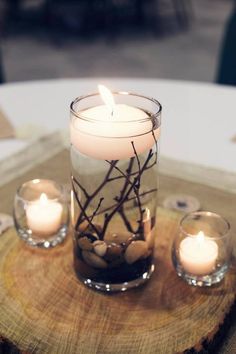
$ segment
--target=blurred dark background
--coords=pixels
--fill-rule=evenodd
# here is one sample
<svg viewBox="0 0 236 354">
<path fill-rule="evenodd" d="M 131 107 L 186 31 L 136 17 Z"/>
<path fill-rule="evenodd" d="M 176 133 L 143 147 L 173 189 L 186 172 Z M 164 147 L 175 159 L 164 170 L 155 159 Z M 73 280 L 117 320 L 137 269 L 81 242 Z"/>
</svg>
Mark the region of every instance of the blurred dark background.
<svg viewBox="0 0 236 354">
<path fill-rule="evenodd" d="M 228 19 L 233 10 L 233 0 L 228 0 L 0 0 L 0 28 L 1 64 L 0 80 L 5 82 L 68 77 L 136 77 L 163 78 L 212 82 L 216 80 L 223 41 Z"/>
</svg>

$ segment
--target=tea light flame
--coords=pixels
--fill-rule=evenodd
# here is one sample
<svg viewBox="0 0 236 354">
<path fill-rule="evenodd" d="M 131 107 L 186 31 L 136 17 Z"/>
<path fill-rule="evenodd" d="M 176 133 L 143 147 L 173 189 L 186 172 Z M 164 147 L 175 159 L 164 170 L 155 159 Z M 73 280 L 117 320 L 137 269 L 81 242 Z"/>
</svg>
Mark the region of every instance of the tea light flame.
<svg viewBox="0 0 236 354">
<path fill-rule="evenodd" d="M 184 270 L 192 274 L 197 275 L 205 275 L 211 273 L 215 268 L 219 250 L 218 251 L 218 246 L 216 242 L 208 236 L 205 236 L 204 232 L 201 231 L 193 237 L 193 235 L 188 236 L 181 241 L 180 246 L 180 259 Z"/>
<path fill-rule="evenodd" d="M 198 244 L 199 244 L 199 246 L 203 244 L 205 239 L 205 236 L 203 231 L 200 231 L 196 236 Z"/>
<path fill-rule="evenodd" d="M 103 85 L 98 85 L 98 89 L 101 96 L 106 106 L 110 112 L 111 114 L 111 116 L 113 116 L 115 108 L 115 103 L 114 98 L 111 92 L 108 88 Z"/>
<path fill-rule="evenodd" d="M 40 196 L 39 201 L 40 205 L 43 206 L 47 205 L 48 201 L 47 195 L 44 193 L 43 192 Z"/>
</svg>

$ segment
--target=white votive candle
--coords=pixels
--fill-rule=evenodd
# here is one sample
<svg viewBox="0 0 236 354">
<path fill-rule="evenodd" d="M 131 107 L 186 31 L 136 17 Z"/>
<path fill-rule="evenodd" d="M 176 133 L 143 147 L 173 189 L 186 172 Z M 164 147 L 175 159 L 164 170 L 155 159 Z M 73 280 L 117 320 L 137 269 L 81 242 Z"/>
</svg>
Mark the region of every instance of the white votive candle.
<svg viewBox="0 0 236 354">
<path fill-rule="evenodd" d="M 137 154 L 140 154 L 152 148 L 155 143 L 155 139 L 158 140 L 160 133 L 160 128 L 153 127 L 153 122 L 149 114 L 140 108 L 125 104 L 115 104 L 114 99 L 108 89 L 103 89 L 101 93 L 105 103 L 104 105 L 98 105 L 78 112 L 78 117 L 72 117 L 70 126 L 71 144 L 81 153 L 96 159 L 113 160 L 127 159 L 136 155 L 132 143 L 133 142 Z"/>
<path fill-rule="evenodd" d="M 118 104 L 115 106 L 114 117 L 111 116 L 106 106 L 104 105 L 93 107 L 81 112 L 81 116 L 85 116 L 88 120 L 77 119 L 72 120 L 70 128 L 72 145 L 82 153 L 91 157 L 98 159 L 117 160 L 129 158 L 135 155 L 131 142 L 133 141 L 137 154 L 143 153 L 151 148 L 155 143 L 155 142 L 152 132 L 152 121 L 145 112 L 138 108 L 122 104 Z M 154 130 L 155 139 L 158 140 L 160 132 L 160 128 Z M 145 120 L 141 123 L 137 120 L 141 120 Z M 122 139 L 122 141 L 118 141 L 118 138 Z M 136 119 L 138 123 L 134 123 Z"/>
<path fill-rule="evenodd" d="M 213 240 L 205 236 L 203 232 L 200 231 L 196 236 L 189 236 L 185 238 L 185 239 L 181 241 L 179 250 L 180 254 L 180 259 L 184 270 L 192 274 L 197 275 L 203 275 L 210 274 L 215 268 L 216 264 L 216 260 L 218 256 L 218 247 L 217 243 Z"/>
<path fill-rule="evenodd" d="M 33 202 L 27 207 L 26 212 L 27 226 L 31 229 L 32 233 L 42 235 L 50 235 L 56 233 L 59 228 L 60 228 L 63 208 L 61 204 L 55 201 L 48 199 L 45 193 L 42 193 L 39 200 Z"/>
</svg>

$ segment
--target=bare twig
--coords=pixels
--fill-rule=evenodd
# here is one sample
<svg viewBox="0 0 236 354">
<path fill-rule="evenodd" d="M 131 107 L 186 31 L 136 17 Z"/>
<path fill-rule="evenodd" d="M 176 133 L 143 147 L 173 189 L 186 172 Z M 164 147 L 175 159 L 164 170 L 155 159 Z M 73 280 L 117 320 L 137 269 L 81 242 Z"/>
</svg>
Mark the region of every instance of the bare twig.
<svg viewBox="0 0 236 354">
<path fill-rule="evenodd" d="M 94 211 L 90 219 L 91 224 L 93 220 L 96 215 L 99 215 L 97 213 L 104 199 L 104 197 L 101 197 L 97 207 Z"/>
<path fill-rule="evenodd" d="M 106 208 L 101 210 L 101 211 L 96 214 L 97 215 L 103 214 L 104 213 L 114 208 L 117 204 L 118 203 L 114 204 Z M 154 188 L 150 190 L 142 193 L 138 196 L 142 197 L 149 194 L 153 193 L 157 191 L 157 188 Z M 134 197 L 128 198 L 123 202 L 125 203 L 129 202 L 136 199 L 137 199 L 135 195 Z M 91 217 L 90 215 L 89 217 Z"/>
<path fill-rule="evenodd" d="M 78 204 L 81 210 L 81 215 L 83 212 L 83 215 L 86 220 L 90 226 L 95 232 L 98 236 L 100 239 L 100 234 L 98 230 L 91 221 L 89 217 L 87 215 L 85 210 L 80 201 L 76 191 L 75 189 L 73 175 L 72 178 L 72 186 L 75 197 Z"/>
<path fill-rule="evenodd" d="M 110 166 L 110 167 L 101 184 L 97 187 L 95 191 L 87 197 L 83 207 L 84 209 L 85 212 L 87 208 L 91 202 L 99 192 L 100 192 L 107 182 L 107 181 L 113 170 L 118 161 L 119 160 L 112 160 Z M 82 221 L 82 218 L 83 216 L 81 212 L 80 214 L 77 221 L 76 226 L 76 228 L 77 230 Z"/>
<path fill-rule="evenodd" d="M 132 200 L 136 199 L 139 208 L 140 218 L 138 221 L 139 224 L 138 231 L 142 225 L 143 215 L 141 197 L 154 192 L 157 190 L 156 188 L 140 194 L 141 179 L 144 172 L 153 167 L 157 161 L 157 143 L 153 130 L 152 132 L 153 138 L 156 144 L 155 159 L 149 166 L 149 164 L 154 154 L 153 150 L 151 148 L 142 166 L 133 141 L 131 142 L 135 156 L 130 159 L 128 167 L 124 173 L 117 165 L 118 160 L 106 161 L 110 166 L 103 180 L 95 190 L 93 193 L 89 194 L 79 181 L 72 177 L 72 184 L 76 199 L 81 211 L 76 224 L 76 229 L 78 229 L 81 223 L 86 220 L 91 228 L 98 234 L 99 238 L 103 238 L 106 232 L 108 226 L 114 215 L 118 212 L 120 215 L 128 231 L 134 233 L 132 226 L 125 213 L 124 204 Z M 88 216 L 86 211 L 90 204 L 101 191 L 106 184 L 121 178 L 124 178 L 124 183 L 120 191 L 120 194 L 113 199 L 117 202 L 113 205 L 104 209 L 100 210 L 104 197 L 101 197 L 92 215 Z M 104 219 L 104 223 L 101 231 L 97 229 L 97 227 L 93 225 L 93 221 L 96 216 L 101 214 L 105 212 Z M 80 201 L 77 194 L 74 183 L 81 189 L 85 198 L 84 206 Z M 137 160 L 138 170 L 133 172 L 133 169 L 135 158 Z M 112 173 L 115 169 L 121 175 L 112 177 Z M 131 191 L 136 195 L 134 197 L 130 197 Z"/>
<path fill-rule="evenodd" d="M 71 176 L 71 177 L 76 184 L 83 192 L 86 198 L 89 198 L 90 197 L 87 191 L 86 190 L 79 182 L 74 176 Z"/>
<path fill-rule="evenodd" d="M 134 189 L 135 194 L 137 198 L 137 201 L 140 215 L 140 219 L 138 221 L 139 225 L 138 230 L 140 227 L 140 225 L 142 225 L 143 218 L 143 214 L 141 200 L 140 201 L 139 191 L 141 180 L 142 173 L 141 172 L 141 167 L 140 160 L 137 153 L 136 149 L 134 145 L 134 144 L 133 140 L 131 143 L 135 154 L 138 165 L 138 170 L 139 172 L 137 178 L 137 183 Z"/>
<path fill-rule="evenodd" d="M 104 225 L 102 231 L 102 233 L 104 236 L 109 223 L 113 217 L 115 213 L 119 210 L 122 204 L 123 204 L 130 194 L 134 189 L 136 182 L 136 177 L 127 191 L 124 195 L 122 199 L 118 202 L 116 206 L 112 211 L 112 212 L 105 217 Z M 148 155 L 148 156 L 142 167 L 140 171 L 141 175 L 143 173 L 145 169 L 153 155 L 153 152 L 151 148 Z"/>
<path fill-rule="evenodd" d="M 123 207 L 119 209 L 118 212 L 120 215 L 128 231 L 134 234 L 135 233 L 131 225 L 124 212 Z"/>
<path fill-rule="evenodd" d="M 114 165 L 114 169 L 115 169 L 122 175 L 118 177 L 121 178 L 125 178 L 129 184 L 131 184 L 130 177 L 130 173 L 128 172 L 129 170 L 129 166 L 128 168 L 126 172 L 127 172 L 127 176 L 119 167 L 115 166 Z M 112 178 L 111 178 L 107 181 L 112 181 L 119 178 L 116 177 Z M 132 165 L 133 165 L 134 158 L 131 158 L 130 160 L 130 164 L 132 161 Z M 108 163 L 110 164 L 112 163 L 108 160 L 104 160 Z M 132 166 L 131 167 L 132 170 Z"/>
<path fill-rule="evenodd" d="M 129 162 L 128 168 L 126 170 L 127 176 L 119 167 L 115 166 L 114 168 L 125 178 L 125 182 L 120 192 L 120 196 L 118 197 L 113 198 L 119 203 L 122 199 L 126 191 L 129 184 L 132 185 L 132 183 L 130 179 L 130 175 L 132 171 L 134 160 L 134 158 L 132 157 Z M 125 213 L 123 206 L 122 204 L 118 211 L 120 215 L 123 220 L 125 225 L 129 231 L 133 233 L 134 232 L 131 225 L 128 220 Z M 108 216 L 109 215 L 105 215 L 105 223 Z M 110 164 L 110 163 L 107 159 L 106 161 Z"/>
</svg>

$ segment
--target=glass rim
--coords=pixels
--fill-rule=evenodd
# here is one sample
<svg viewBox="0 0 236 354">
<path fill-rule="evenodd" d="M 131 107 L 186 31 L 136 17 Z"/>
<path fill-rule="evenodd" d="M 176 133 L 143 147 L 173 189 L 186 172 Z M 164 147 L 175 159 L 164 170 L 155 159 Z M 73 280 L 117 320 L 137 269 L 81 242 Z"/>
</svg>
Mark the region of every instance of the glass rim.
<svg viewBox="0 0 236 354">
<path fill-rule="evenodd" d="M 196 237 L 196 235 L 195 234 L 191 234 L 185 231 L 183 225 L 183 224 L 189 217 L 194 216 L 199 216 L 216 217 L 222 221 L 224 223 L 226 230 L 223 235 L 217 236 L 212 236 L 214 237 L 209 236 L 205 236 L 206 238 L 211 239 L 220 239 L 224 238 L 228 236 L 231 228 L 229 221 L 224 217 L 217 213 L 208 211 L 195 211 L 197 212 L 192 212 L 188 213 L 180 220 L 179 227 L 180 231 L 184 234 L 191 237 Z"/>
<path fill-rule="evenodd" d="M 123 121 L 119 120 L 112 120 L 112 124 L 122 123 L 123 124 L 130 123 L 145 122 L 149 121 L 153 118 L 158 118 L 161 114 L 162 110 L 162 106 L 159 101 L 153 98 L 143 95 L 132 92 L 124 91 L 112 91 L 110 92 L 114 95 L 129 96 L 138 97 L 149 101 L 153 103 L 158 107 L 157 111 L 153 113 L 151 112 L 149 117 L 140 119 Z M 100 95 L 99 91 L 94 93 L 92 93 L 85 95 L 83 95 L 79 96 L 72 101 L 70 105 L 70 111 L 76 118 L 84 120 L 88 122 L 97 122 L 99 121 L 94 119 L 86 117 L 82 114 L 77 112 L 74 108 L 75 104 L 87 98 L 95 97 Z"/>
<path fill-rule="evenodd" d="M 48 201 L 49 203 L 59 201 L 61 196 L 63 196 L 64 192 L 64 190 L 63 185 L 58 182 L 51 179 L 35 178 L 36 179 L 29 180 L 20 185 L 17 189 L 16 192 L 15 197 L 16 195 L 18 199 L 20 199 L 28 204 L 34 203 L 38 201 L 38 199 L 34 200 L 29 200 L 20 195 L 20 193 L 23 189 L 24 188 L 31 183 L 37 184 L 36 183 L 44 181 L 46 182 L 46 181 L 54 184 L 59 191 L 60 192 L 60 196 L 55 198 L 48 198 Z M 42 190 L 41 194 L 44 193 Z M 38 182 L 36 182 L 37 180 Z"/>
</svg>

